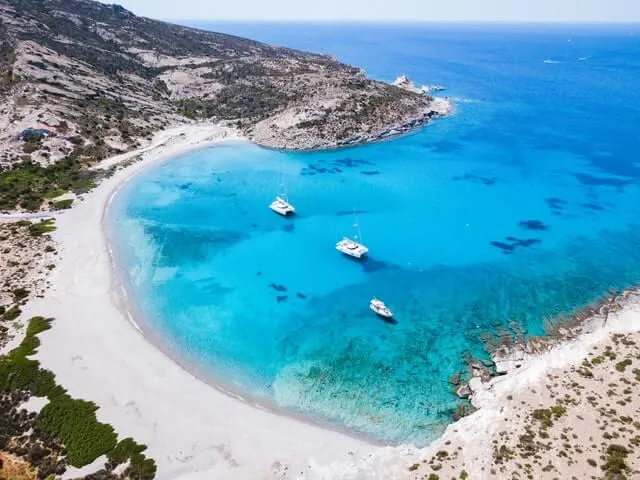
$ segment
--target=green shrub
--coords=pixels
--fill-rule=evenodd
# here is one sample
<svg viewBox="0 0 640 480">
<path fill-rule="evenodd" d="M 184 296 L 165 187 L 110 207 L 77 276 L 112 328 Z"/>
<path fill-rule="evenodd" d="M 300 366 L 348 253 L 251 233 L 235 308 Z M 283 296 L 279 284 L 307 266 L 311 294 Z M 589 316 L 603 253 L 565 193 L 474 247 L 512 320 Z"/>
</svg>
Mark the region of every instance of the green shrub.
<svg viewBox="0 0 640 480">
<path fill-rule="evenodd" d="M 607 453 L 606 461 L 601 468 L 606 472 L 608 477 L 616 475 L 622 474 L 629 468 L 625 460 L 630 452 L 625 446 L 614 444 L 608 446 L 606 453 Z"/>
<path fill-rule="evenodd" d="M 23 146 L 23 151 L 27 154 L 33 153 L 34 152 L 40 149 L 41 145 L 39 143 L 31 142 L 26 142 Z"/>
<path fill-rule="evenodd" d="M 49 219 L 45 220 L 41 220 L 40 222 L 32 224 L 29 228 L 29 232 L 31 236 L 40 236 L 51 232 L 56 230 L 54 223 L 54 219 Z"/>
<path fill-rule="evenodd" d="M 106 455 L 110 462 L 117 464 L 129 462 L 126 472 L 127 478 L 142 480 L 151 480 L 155 476 L 156 466 L 154 461 L 145 457 L 142 452 L 146 451 L 146 446 L 137 444 L 133 439 L 127 438 L 118 443 L 116 434 L 112 426 L 98 421 L 96 415 L 97 405 L 91 402 L 71 398 L 62 386 L 56 383 L 54 374 L 48 370 L 40 368 L 39 362 L 29 357 L 36 353 L 40 343 L 37 335 L 50 328 L 52 320 L 41 317 L 33 317 L 29 322 L 25 337 L 21 344 L 6 355 L 0 358 L 0 391 L 25 390 L 33 395 L 49 398 L 49 403 L 43 407 L 38 416 L 38 424 L 41 429 L 53 435 L 64 444 L 68 463 L 75 467 L 82 467 L 91 463 L 101 456 Z"/>
<path fill-rule="evenodd" d="M 12 209 L 18 206 L 28 210 L 38 210 L 46 198 L 54 198 L 67 191 L 78 193 L 85 193 L 93 188 L 100 172 L 88 170 L 77 154 L 44 167 L 29 161 L 24 161 L 7 170 L 0 170 L 0 209 Z"/>
<path fill-rule="evenodd" d="M 73 199 L 63 199 L 65 200 L 61 200 L 53 202 L 52 203 L 52 207 L 57 210 L 67 209 L 70 208 L 73 202 Z"/>
<path fill-rule="evenodd" d="M 39 424 L 43 430 L 53 434 L 62 441 L 67 451 L 67 460 L 72 466 L 81 467 L 90 463 L 100 456 L 108 452 L 116 446 L 117 436 L 113 428 L 109 425 L 97 421 L 95 411 L 99 408 L 94 403 L 81 400 L 73 399 L 67 395 L 61 395 L 48 403 L 41 411 L 39 415 Z"/>
<path fill-rule="evenodd" d="M 628 366 L 629 366 L 633 363 L 632 362 L 630 359 L 626 359 L 622 361 L 618 363 L 617 363 L 615 367 L 618 372 L 624 372 Z"/>
<path fill-rule="evenodd" d="M 30 292 L 27 289 L 23 288 L 17 288 L 12 291 L 12 293 L 15 302 L 19 302 L 24 299 L 27 298 Z"/>
<path fill-rule="evenodd" d="M 20 316 L 21 312 L 20 308 L 18 306 L 14 306 L 10 308 L 7 311 L 2 314 L 2 321 L 12 321 L 16 319 Z"/>
</svg>

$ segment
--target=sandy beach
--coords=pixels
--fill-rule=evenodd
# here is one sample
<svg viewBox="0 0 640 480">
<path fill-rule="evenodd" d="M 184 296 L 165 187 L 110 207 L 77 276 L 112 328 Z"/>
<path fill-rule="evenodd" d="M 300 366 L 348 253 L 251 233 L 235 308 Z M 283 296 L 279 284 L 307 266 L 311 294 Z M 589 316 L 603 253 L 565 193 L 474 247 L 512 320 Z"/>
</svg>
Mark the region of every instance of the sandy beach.
<svg viewBox="0 0 640 480">
<path fill-rule="evenodd" d="M 52 235 L 59 253 L 55 268 L 47 277 L 51 285 L 45 296 L 28 302 L 23 317 L 42 315 L 55 318 L 54 327 L 41 335 L 42 345 L 37 356 L 43 366 L 56 372 L 58 380 L 74 396 L 98 403 L 98 420 L 112 424 L 122 437 L 132 436 L 149 447 L 148 454 L 157 461 L 159 479 L 294 479 L 388 479 L 427 478 L 436 471 L 440 478 L 457 478 L 464 469 L 470 479 L 512 478 L 507 473 L 514 463 L 495 468 L 495 444 L 505 430 L 518 433 L 527 427 L 528 411 L 572 390 L 565 384 L 552 396 L 548 384 L 553 376 L 569 377 L 595 349 L 604 349 L 614 333 L 636 334 L 640 328 L 640 301 L 632 295 L 619 312 L 610 315 L 605 326 L 603 317 L 591 317 L 577 338 L 562 343 L 543 354 L 529 358 L 517 371 L 494 378 L 473 395 L 478 411 L 450 426 L 442 437 L 424 450 L 409 446 L 379 448 L 349 436 L 261 408 L 212 387 L 187 372 L 146 339 L 127 312 L 113 268 L 103 220 L 106 208 L 120 186 L 143 168 L 186 151 L 223 142 L 243 140 L 234 130 L 211 124 L 178 127 L 158 133 L 147 147 L 103 161 L 97 168 L 118 167 L 116 173 L 80 199 L 72 209 L 56 215 L 57 229 Z M 595 383 L 588 388 L 601 393 L 608 389 L 606 383 Z M 636 399 L 628 405 L 629 413 L 640 414 Z M 442 451 L 452 452 L 444 459 Z"/>
<path fill-rule="evenodd" d="M 43 335 L 38 358 L 45 367 L 54 371 L 58 379 L 73 396 L 94 401 L 99 405 L 98 419 L 113 425 L 122 437 L 132 436 L 149 447 L 148 454 L 157 461 L 159 479 L 232 478 L 294 478 L 315 462 L 322 463 L 364 454 L 374 447 L 350 437 L 267 411 L 222 393 L 189 374 L 146 340 L 125 315 L 112 273 L 108 247 L 102 226 L 103 214 L 112 194 L 122 182 L 150 164 L 196 147 L 211 145 L 221 141 L 242 140 L 232 130 L 213 125 L 177 127 L 157 134 L 148 147 L 104 161 L 102 167 L 112 166 L 142 155 L 142 159 L 107 179 L 70 210 L 56 217 L 57 229 L 53 234 L 61 257 L 50 277 L 51 287 L 44 298 L 35 299 L 24 308 L 24 316 L 41 315 L 55 318 L 54 328 Z"/>
</svg>

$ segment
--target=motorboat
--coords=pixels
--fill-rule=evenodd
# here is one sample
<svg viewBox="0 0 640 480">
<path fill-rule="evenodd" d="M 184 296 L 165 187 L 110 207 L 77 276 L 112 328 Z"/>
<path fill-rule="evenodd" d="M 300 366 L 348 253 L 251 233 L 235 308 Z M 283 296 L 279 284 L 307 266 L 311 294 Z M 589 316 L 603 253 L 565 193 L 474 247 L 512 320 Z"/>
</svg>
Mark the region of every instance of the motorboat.
<svg viewBox="0 0 640 480">
<path fill-rule="evenodd" d="M 386 319 L 391 319 L 393 316 L 393 312 L 388 308 L 384 302 L 376 298 L 373 298 L 370 303 L 370 309 L 377 315 Z"/>
</svg>

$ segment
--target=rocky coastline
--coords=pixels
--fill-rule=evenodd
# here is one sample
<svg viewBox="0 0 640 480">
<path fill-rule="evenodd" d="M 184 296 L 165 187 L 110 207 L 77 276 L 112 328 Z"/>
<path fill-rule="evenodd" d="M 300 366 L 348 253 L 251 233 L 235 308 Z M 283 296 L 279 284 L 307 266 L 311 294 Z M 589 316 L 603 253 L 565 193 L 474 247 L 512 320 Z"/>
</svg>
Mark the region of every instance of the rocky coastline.
<svg viewBox="0 0 640 480">
<path fill-rule="evenodd" d="M 566 342 L 577 338 L 581 335 L 592 332 L 606 325 L 609 316 L 623 310 L 630 302 L 637 302 L 640 297 L 640 287 L 632 287 L 619 292 L 612 292 L 594 305 L 588 306 L 576 312 L 569 318 L 560 320 L 547 326 L 548 335 L 541 337 L 532 337 L 514 341 L 510 338 L 503 338 L 501 343 L 494 349 L 488 352 L 490 356 L 490 361 L 482 361 L 474 359 L 469 360 L 468 365 L 470 378 L 469 382 L 461 382 L 458 375 L 450 381 L 456 394 L 460 399 L 468 400 L 474 408 L 480 408 L 482 403 L 479 399 L 483 393 L 491 390 L 496 380 L 514 373 L 530 360 Z"/>
</svg>

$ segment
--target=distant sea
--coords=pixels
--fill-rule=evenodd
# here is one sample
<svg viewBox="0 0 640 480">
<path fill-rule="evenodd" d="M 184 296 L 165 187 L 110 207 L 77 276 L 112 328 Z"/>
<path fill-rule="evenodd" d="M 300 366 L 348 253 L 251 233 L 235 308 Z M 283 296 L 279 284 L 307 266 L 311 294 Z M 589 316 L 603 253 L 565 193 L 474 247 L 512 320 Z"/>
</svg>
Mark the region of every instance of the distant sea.
<svg viewBox="0 0 640 480">
<path fill-rule="evenodd" d="M 486 337 L 507 334 L 542 335 L 546 323 L 567 316 L 613 290 L 640 284 L 640 26 L 202 24 L 197 26 L 290 47 L 324 53 L 364 68 L 369 76 L 388 82 L 405 73 L 418 85 L 443 84 L 456 112 L 413 134 L 393 141 L 331 152 L 287 153 L 238 144 L 200 150 L 166 161 L 136 176 L 118 195 L 108 218 L 120 268 L 143 323 L 172 355 L 223 386 L 245 396 L 388 443 L 413 442 L 421 446 L 442 432 L 459 402 L 447 381 L 453 373 L 466 372 L 464 356 L 483 357 Z M 335 251 L 335 242 L 353 232 L 354 210 L 371 258 L 358 264 Z M 298 213 L 294 219 L 279 218 L 267 208 L 279 189 L 281 176 Z M 383 323 L 367 309 L 372 296 L 379 296 L 395 311 L 397 324 Z"/>
</svg>

